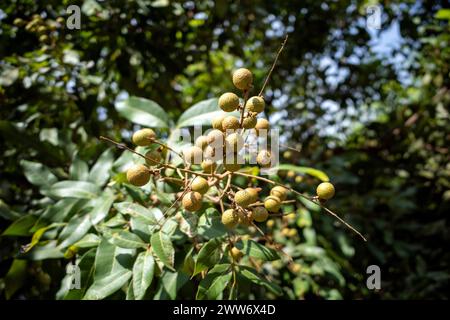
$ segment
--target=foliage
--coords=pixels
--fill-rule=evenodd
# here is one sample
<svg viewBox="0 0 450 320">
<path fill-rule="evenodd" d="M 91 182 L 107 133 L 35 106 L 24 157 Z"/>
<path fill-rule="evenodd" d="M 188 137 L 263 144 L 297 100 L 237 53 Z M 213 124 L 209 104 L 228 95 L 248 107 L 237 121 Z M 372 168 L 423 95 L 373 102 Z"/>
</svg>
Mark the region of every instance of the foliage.
<svg viewBox="0 0 450 320">
<path fill-rule="evenodd" d="M 212 116 L 182 118 L 188 108 L 199 102 L 199 109 L 231 85 L 228 75 L 236 67 L 245 66 L 255 71 L 255 84 L 260 86 L 285 32 L 290 33 L 289 41 L 266 92 L 267 114 L 283 130 L 285 143 L 302 151 L 286 150 L 284 161 L 295 164 L 274 177 L 310 194 L 321 177 L 309 167 L 314 167 L 336 182 L 337 195 L 332 205 L 369 238 L 367 245 L 340 228 L 316 206 L 298 199 L 298 205 L 283 209 L 298 214 L 269 222 L 263 229 L 295 260 L 291 264 L 287 258 L 260 263 L 256 273 L 244 267 L 239 271 L 239 298 L 419 298 L 447 298 L 448 268 L 448 174 L 448 34 L 448 10 L 439 10 L 445 2 L 379 1 L 383 6 L 383 28 L 398 22 L 404 44 L 392 54 L 408 58 L 400 65 L 375 55 L 362 16 L 367 1 L 302 2 L 151 1 L 83 2 L 82 31 L 68 31 L 59 21 L 69 1 L 6 1 L 0 3 L 0 148 L 0 184 L 0 291 L 7 299 L 26 298 L 169 298 L 220 297 L 219 288 L 229 280 L 226 275 L 208 292 L 210 277 L 189 279 L 198 256 L 186 246 L 194 222 L 203 241 L 224 235 L 213 208 L 204 208 L 197 222 L 183 215 L 173 231 L 174 271 L 170 251 L 164 264 L 139 243 L 151 243 L 149 225 L 175 199 L 167 189 L 148 199 L 151 189 L 141 191 L 125 183 L 124 171 L 133 156 L 110 149 L 96 139 L 101 135 L 127 141 L 132 130 L 160 118 L 158 133 L 167 139 L 175 126 L 188 126 Z M 82 268 L 82 290 L 68 293 L 65 266 L 72 260 Z M 378 263 L 382 269 L 382 292 L 371 292 L 365 288 L 366 266 Z M 43 34 L 25 27 L 40 13 L 47 29 Z M 224 261 L 208 272 L 220 275 L 228 267 Z M 129 205 L 130 201 L 146 206 L 144 211 Z M 160 117 L 155 104 L 162 106 L 167 115 Z M 336 112 L 323 104 L 334 100 Z M 161 209 L 148 210 L 159 199 Z M 124 102 L 135 104 L 131 111 Z M 19 17 L 24 24 L 13 23 Z M 263 275 L 272 280 L 268 285 Z M 367 114 L 375 116 L 363 121 Z M 406 74 L 409 82 L 399 76 Z"/>
</svg>

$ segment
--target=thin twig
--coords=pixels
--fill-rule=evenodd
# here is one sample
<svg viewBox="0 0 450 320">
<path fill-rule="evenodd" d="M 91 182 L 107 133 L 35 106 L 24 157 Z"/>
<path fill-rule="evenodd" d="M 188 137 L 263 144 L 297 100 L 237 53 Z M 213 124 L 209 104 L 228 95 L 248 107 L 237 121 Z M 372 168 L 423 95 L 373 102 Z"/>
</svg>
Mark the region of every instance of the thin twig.
<svg viewBox="0 0 450 320">
<path fill-rule="evenodd" d="M 286 36 L 278 52 L 270 70 L 260 91 L 258 95 L 261 96 L 264 91 L 266 86 L 275 67 L 280 55 L 283 50 L 288 39 L 288 34 L 286 34 Z"/>
<path fill-rule="evenodd" d="M 250 178 L 254 178 L 272 184 L 282 186 L 292 192 L 313 203 L 318 205 L 322 208 L 328 213 L 337 219 L 347 227 L 358 235 L 365 241 L 367 241 L 367 240 L 361 233 L 335 213 L 329 209 L 319 202 L 314 201 L 314 200 L 290 187 L 285 185 L 266 178 L 261 177 L 248 174 L 241 172 L 234 172 L 234 174 L 239 175 Z"/>
</svg>

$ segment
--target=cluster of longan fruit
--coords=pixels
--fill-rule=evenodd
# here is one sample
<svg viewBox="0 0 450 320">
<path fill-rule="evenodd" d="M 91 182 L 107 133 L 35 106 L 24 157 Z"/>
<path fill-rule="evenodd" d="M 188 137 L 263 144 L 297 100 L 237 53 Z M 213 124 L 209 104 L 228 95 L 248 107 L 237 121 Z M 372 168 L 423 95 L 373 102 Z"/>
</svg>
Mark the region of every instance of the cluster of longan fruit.
<svg viewBox="0 0 450 320">
<path fill-rule="evenodd" d="M 54 35 L 56 30 L 64 25 L 65 19 L 59 16 L 56 20 L 48 19 L 43 19 L 39 14 L 34 14 L 29 21 L 27 21 L 21 18 L 16 18 L 13 22 L 14 26 L 20 27 L 24 26 L 26 31 L 36 33 L 38 36 L 40 42 L 45 43 L 49 43 Z"/>
<path fill-rule="evenodd" d="M 264 130 L 269 130 L 269 122 L 263 118 L 257 118 L 257 115 L 263 112 L 265 107 L 265 100 L 260 96 L 254 96 L 241 102 L 236 93 L 228 92 L 221 95 L 218 101 L 218 106 L 225 112 L 240 111 L 241 117 L 239 119 L 233 115 L 220 116 L 212 119 L 212 130 L 206 135 L 199 136 L 195 141 L 194 145 L 183 150 L 181 156 L 185 164 L 185 176 L 181 175 L 185 189 L 178 199 L 184 209 L 190 212 L 195 212 L 201 209 L 204 196 L 212 186 L 217 185 L 228 175 L 232 175 L 241 168 L 241 164 L 243 159 L 239 160 L 239 153 L 244 145 L 243 131 L 252 129 L 257 136 Z M 221 221 L 228 229 L 232 229 L 239 225 L 248 226 L 254 222 L 263 222 L 267 220 L 270 213 L 277 213 L 286 199 L 289 191 L 286 187 L 279 185 L 274 186 L 270 191 L 270 195 L 265 198 L 263 202 L 257 202 L 261 188 L 248 187 L 244 189 L 234 190 L 229 186 L 224 188 L 221 198 L 226 195 L 230 202 L 227 209 L 222 212 Z M 143 186 L 149 182 L 152 173 L 159 172 L 156 167 L 170 167 L 162 162 L 163 158 L 164 144 L 158 148 L 145 152 L 145 164 L 135 164 L 127 172 L 127 181 L 136 186 Z M 252 87 L 253 75 L 248 69 L 242 68 L 233 72 L 232 81 L 236 88 L 243 91 L 245 98 Z M 152 129 L 146 128 L 136 131 L 131 139 L 136 146 L 149 147 L 156 141 L 156 134 Z M 317 188 L 317 199 L 323 202 L 334 196 L 334 187 L 330 182 L 320 184 Z M 265 167 L 271 163 L 271 156 L 269 151 L 263 150 L 258 153 L 257 162 L 260 166 Z M 201 167 L 202 173 L 196 173 L 197 167 Z M 218 170 L 221 164 L 224 170 Z"/>
</svg>

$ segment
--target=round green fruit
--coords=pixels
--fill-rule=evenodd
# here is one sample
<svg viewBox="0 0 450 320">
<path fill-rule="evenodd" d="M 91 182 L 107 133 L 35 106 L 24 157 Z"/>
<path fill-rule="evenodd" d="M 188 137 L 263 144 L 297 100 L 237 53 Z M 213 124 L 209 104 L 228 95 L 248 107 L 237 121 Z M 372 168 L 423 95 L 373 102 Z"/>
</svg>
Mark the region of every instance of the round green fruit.
<svg viewBox="0 0 450 320">
<path fill-rule="evenodd" d="M 201 194 L 205 194 L 208 191 L 209 187 L 208 181 L 204 178 L 200 176 L 196 176 L 192 181 L 191 188 L 192 190 L 197 192 Z"/>
<path fill-rule="evenodd" d="M 288 191 L 289 190 L 282 186 L 276 186 L 272 188 L 270 192 L 270 195 L 278 197 L 281 201 L 285 201 L 287 197 Z"/>
<path fill-rule="evenodd" d="M 253 210 L 253 216 L 254 220 L 258 222 L 262 222 L 266 221 L 269 215 L 268 210 L 264 207 L 255 207 Z"/>
<path fill-rule="evenodd" d="M 235 110 L 239 107 L 239 98 L 236 94 L 229 92 L 222 94 L 219 99 L 218 104 L 221 109 L 226 112 L 231 112 Z"/>
<path fill-rule="evenodd" d="M 237 88 L 241 90 L 247 90 L 251 87 L 253 80 L 253 76 L 250 70 L 249 70 L 245 68 L 241 68 L 239 69 L 238 69 L 233 73 L 232 80 L 233 83 L 236 87 Z"/>
<path fill-rule="evenodd" d="M 225 211 L 224 211 L 221 218 L 222 223 L 227 227 L 227 228 L 232 229 L 237 225 L 239 221 L 239 217 L 235 210 L 233 209 L 229 209 Z"/>
<path fill-rule="evenodd" d="M 135 186 L 143 186 L 149 182 L 150 177 L 150 173 L 148 169 L 145 165 L 139 164 L 133 166 L 129 169 L 128 170 L 126 174 L 128 182 Z"/>
<path fill-rule="evenodd" d="M 192 191 L 185 194 L 182 199 L 182 205 L 185 210 L 192 212 L 199 211 L 202 206 L 202 196 L 203 195 L 198 192 Z"/>
<path fill-rule="evenodd" d="M 264 207 L 270 212 L 278 212 L 281 206 L 281 201 L 278 197 L 274 196 L 270 196 L 266 198 L 264 202 Z"/>
<path fill-rule="evenodd" d="M 265 107 L 265 103 L 263 98 L 259 96 L 256 96 L 249 98 L 247 102 L 246 103 L 246 110 L 252 112 L 259 113 L 263 112 Z"/>
<path fill-rule="evenodd" d="M 152 144 L 152 140 L 156 139 L 156 135 L 155 133 L 152 129 L 148 128 L 144 128 L 135 132 L 132 137 L 132 140 L 135 145 L 140 146 L 147 146 L 151 144 Z"/>
<path fill-rule="evenodd" d="M 324 200 L 328 200 L 332 198 L 335 194 L 335 190 L 334 185 L 328 182 L 324 182 L 320 184 L 319 185 L 316 190 L 317 195 L 319 198 L 320 199 Z"/>
</svg>

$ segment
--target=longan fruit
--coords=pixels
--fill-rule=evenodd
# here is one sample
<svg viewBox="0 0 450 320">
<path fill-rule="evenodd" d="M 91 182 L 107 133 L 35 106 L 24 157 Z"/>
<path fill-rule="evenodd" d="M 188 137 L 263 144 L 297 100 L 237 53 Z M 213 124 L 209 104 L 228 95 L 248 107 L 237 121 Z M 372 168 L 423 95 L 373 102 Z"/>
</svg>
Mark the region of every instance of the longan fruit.
<svg viewBox="0 0 450 320">
<path fill-rule="evenodd" d="M 200 148 L 196 146 L 191 146 L 183 151 L 184 160 L 188 163 L 193 164 L 200 164 L 202 160 L 203 154 L 203 150 Z"/>
<path fill-rule="evenodd" d="M 250 195 L 251 201 L 250 203 L 255 203 L 258 199 L 258 189 L 254 188 L 246 188 L 245 191 Z"/>
<path fill-rule="evenodd" d="M 270 167 L 271 165 L 272 160 L 271 153 L 267 150 L 261 150 L 258 154 L 256 158 L 257 164 L 264 168 Z"/>
<path fill-rule="evenodd" d="M 278 212 L 281 206 L 281 201 L 278 197 L 274 196 L 270 196 L 266 198 L 264 202 L 264 207 L 270 212 Z"/>
<path fill-rule="evenodd" d="M 239 128 L 240 124 L 238 119 L 234 116 L 228 116 L 223 119 L 222 124 L 223 131 L 231 130 L 235 130 Z"/>
<path fill-rule="evenodd" d="M 205 173 L 212 174 L 215 170 L 217 166 L 216 162 L 215 162 L 210 159 L 205 159 L 201 164 L 201 166 L 203 170 Z"/>
<path fill-rule="evenodd" d="M 243 256 L 243 255 L 242 251 L 235 247 L 232 247 L 229 252 L 230 252 L 230 256 L 236 261 L 240 260 Z"/>
<path fill-rule="evenodd" d="M 251 203 L 252 197 L 247 191 L 244 190 L 240 190 L 236 192 L 234 198 L 235 203 L 243 208 L 247 208 Z"/>
<path fill-rule="evenodd" d="M 182 199 L 182 205 L 185 210 L 192 212 L 198 211 L 202 206 L 202 196 L 199 192 L 193 191 L 192 191 L 185 194 Z"/>
<path fill-rule="evenodd" d="M 266 208 L 264 207 L 255 207 L 253 210 L 253 214 L 254 220 L 258 222 L 262 222 L 266 221 L 269 215 L 269 214 Z"/>
<path fill-rule="evenodd" d="M 243 148 L 244 144 L 244 140 L 242 136 L 240 134 L 236 133 L 231 133 L 233 134 L 228 135 L 225 140 L 226 142 L 226 146 L 227 152 L 238 152 Z"/>
<path fill-rule="evenodd" d="M 224 211 L 221 218 L 222 223 L 227 227 L 227 228 L 232 229 L 237 225 L 239 221 L 239 217 L 237 213 L 234 209 L 229 209 L 225 211 Z"/>
<path fill-rule="evenodd" d="M 191 185 L 191 189 L 201 194 L 205 194 L 208 191 L 209 187 L 208 181 L 204 178 L 200 176 L 196 176 L 192 181 Z"/>
<path fill-rule="evenodd" d="M 261 130 L 266 130 L 265 134 L 266 133 L 267 135 L 269 128 L 270 130 L 270 124 L 268 120 L 264 118 L 258 118 L 255 126 L 256 134 L 259 135 Z"/>
<path fill-rule="evenodd" d="M 156 139 L 156 135 L 155 133 L 152 129 L 148 128 L 144 128 L 137 131 L 133 134 L 132 139 L 133 143 L 138 146 L 147 146 L 151 144 L 152 144 L 152 140 Z"/>
<path fill-rule="evenodd" d="M 234 72 L 232 76 L 232 81 L 233 83 L 236 87 L 237 88 L 241 90 L 247 90 L 251 87 L 253 80 L 253 76 L 249 69 L 244 68 L 240 68 L 235 71 Z"/>
<path fill-rule="evenodd" d="M 162 160 L 162 158 L 161 153 L 156 150 L 151 150 L 153 151 L 148 151 L 145 155 L 146 158 L 150 158 L 149 159 L 145 159 L 146 163 L 151 166 L 153 166 L 159 164 Z"/>
<path fill-rule="evenodd" d="M 235 110 L 239 107 L 239 98 L 236 94 L 229 92 L 228 92 L 221 95 L 218 101 L 218 104 L 221 109 L 226 112 L 231 112 Z"/>
<path fill-rule="evenodd" d="M 195 145 L 203 150 L 208 146 L 208 139 L 207 137 L 202 135 L 203 136 L 199 136 L 195 141 Z"/>
<path fill-rule="evenodd" d="M 221 115 L 212 119 L 212 126 L 213 128 L 218 130 L 223 131 L 222 123 L 226 115 Z"/>
<path fill-rule="evenodd" d="M 128 169 L 126 174 L 128 182 L 135 186 L 141 187 L 148 183 L 150 178 L 150 172 L 146 166 L 141 164 L 137 164 Z"/>
<path fill-rule="evenodd" d="M 260 113 L 264 111 L 265 106 L 265 102 L 263 98 L 259 96 L 254 96 L 250 98 L 247 101 L 245 106 L 247 111 L 258 113 Z"/>
<path fill-rule="evenodd" d="M 270 192 L 270 195 L 277 196 L 281 201 L 285 201 L 287 197 L 288 191 L 289 190 L 282 186 L 276 186 L 272 188 Z"/>
<path fill-rule="evenodd" d="M 210 144 L 215 144 L 215 146 L 223 145 L 224 141 L 224 136 L 223 132 L 217 129 L 214 129 L 208 133 L 206 137 L 207 139 L 207 143 Z"/>
<path fill-rule="evenodd" d="M 335 194 L 335 190 L 334 185 L 328 182 L 324 182 L 320 184 L 319 185 L 316 190 L 317 195 L 319 198 L 320 199 L 324 200 L 328 200 L 332 198 Z"/>
<path fill-rule="evenodd" d="M 257 122 L 257 118 L 253 116 L 248 116 L 244 118 L 242 126 L 246 129 L 250 129 L 254 128 Z"/>
</svg>

